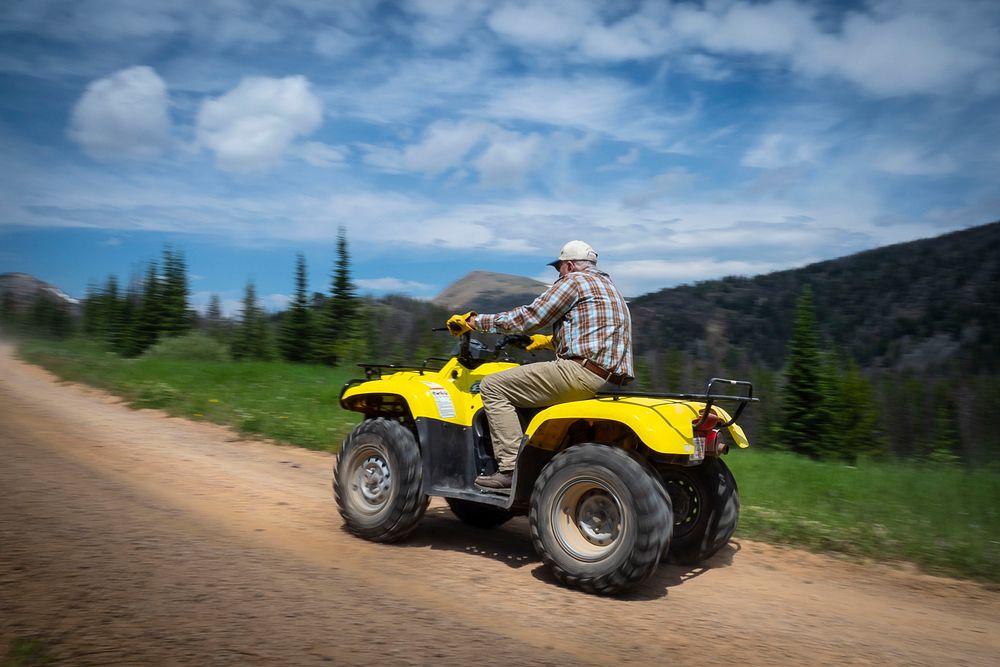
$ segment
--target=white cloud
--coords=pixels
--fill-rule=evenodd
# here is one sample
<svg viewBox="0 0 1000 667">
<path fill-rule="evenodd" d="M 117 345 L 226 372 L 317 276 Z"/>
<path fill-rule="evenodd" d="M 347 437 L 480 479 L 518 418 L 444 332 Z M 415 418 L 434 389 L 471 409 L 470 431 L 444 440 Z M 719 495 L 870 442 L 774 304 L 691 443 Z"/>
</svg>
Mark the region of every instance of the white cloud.
<svg viewBox="0 0 1000 667">
<path fill-rule="evenodd" d="M 908 176 L 921 176 L 946 174 L 954 172 L 957 167 L 956 162 L 946 155 L 932 155 L 924 151 L 914 148 L 897 148 L 879 151 L 876 161 L 876 166 L 880 169 L 889 173 Z"/>
<path fill-rule="evenodd" d="M 742 159 L 742 164 L 746 166 L 771 169 L 793 166 L 803 163 L 809 163 L 815 161 L 820 155 L 822 148 L 815 140 L 801 136 L 795 136 L 777 132 L 763 135 L 756 144 L 748 150 Z"/>
<path fill-rule="evenodd" d="M 632 261 L 601 263 L 600 268 L 609 273 L 616 284 L 623 293 L 631 297 L 647 293 L 665 286 L 687 283 L 733 275 L 742 276 L 752 276 L 775 271 L 788 265 L 764 261 L 740 260 L 722 260 L 710 256 L 694 259 L 645 259 Z"/>
<path fill-rule="evenodd" d="M 363 289 L 376 291 L 395 292 L 427 292 L 434 286 L 421 282 L 401 279 L 393 277 L 383 277 L 381 278 L 367 279 L 357 278 L 354 282 Z"/>
<path fill-rule="evenodd" d="M 494 137 L 486 151 L 473 162 L 480 175 L 480 182 L 487 187 L 518 187 L 522 185 L 529 171 L 539 166 L 540 158 L 541 139 L 536 133 L 525 136 L 509 132 L 504 132 Z"/>
<path fill-rule="evenodd" d="M 939 94 L 974 81 L 978 73 L 996 67 L 996 61 L 968 43 L 965 39 L 977 39 L 975 32 L 982 29 L 971 26 L 961 26 L 948 22 L 949 18 L 927 14 L 906 14 L 884 18 L 852 13 L 846 18 L 840 36 L 816 35 L 801 51 L 793 61 L 794 66 L 808 74 L 840 76 L 879 96 L 888 96 L 921 93 Z"/>
<path fill-rule="evenodd" d="M 669 196 L 675 196 L 688 190 L 692 187 L 696 179 L 695 175 L 683 168 L 675 168 L 656 176 L 633 192 L 628 193 L 623 196 L 622 200 L 625 205 L 631 207 L 645 207 L 653 202 Z"/>
<path fill-rule="evenodd" d="M 312 91 L 309 81 L 304 76 L 291 76 L 280 79 L 256 77 L 243 79 L 238 86 L 220 97 L 203 102 L 197 116 L 197 134 L 200 144 L 212 150 L 220 167 L 232 171 L 260 171 L 278 165 L 296 137 L 308 135 L 320 125 L 322 118 L 322 104 Z"/>
<path fill-rule="evenodd" d="M 556 78 L 530 77 L 516 80 L 503 87 L 487 104 L 482 113 L 495 118 L 539 123 L 561 128 L 594 132 L 624 139 L 648 139 L 657 140 L 662 137 L 662 129 L 642 126 L 648 117 L 642 109 L 640 90 L 621 80 L 596 77 Z"/>
<path fill-rule="evenodd" d="M 171 125 L 168 110 L 168 97 L 166 84 L 151 67 L 137 66 L 119 71 L 109 77 L 92 82 L 73 109 L 68 135 L 93 157 L 100 159 L 124 158 L 143 159 L 157 156 L 169 140 Z"/>
<path fill-rule="evenodd" d="M 369 148 L 366 162 L 382 169 L 417 172 L 432 175 L 438 174 L 462 164 L 471 151 L 489 135 L 498 131 L 497 127 L 491 124 L 473 121 L 438 121 L 429 126 L 420 141 L 401 150 L 373 147 Z"/>
<path fill-rule="evenodd" d="M 552 0 L 544 3 L 537 2 L 506 2 L 493 12 L 488 19 L 488 24 L 493 31 L 512 42 L 525 46 L 552 49 L 565 48 L 575 45 L 591 18 L 591 3 Z"/>
<path fill-rule="evenodd" d="M 837 27 L 824 26 L 815 8 L 803 2 L 776 0 L 762 3 L 740 2 L 709 3 L 703 8 L 691 5 L 676 6 L 671 18 L 672 31 L 691 46 L 719 54 L 747 54 L 772 58 L 809 77 L 835 77 L 854 84 L 876 97 L 918 94 L 938 95 L 964 88 L 976 93 L 994 90 L 997 63 L 996 12 L 988 3 L 971 2 L 957 3 L 903 2 L 892 0 L 873 0 L 861 9 L 847 11 Z"/>
<path fill-rule="evenodd" d="M 342 58 L 359 48 L 365 42 L 362 38 L 335 27 L 330 27 L 321 30 L 314 36 L 314 50 L 319 54 L 327 58 L 334 59 Z"/>
<path fill-rule="evenodd" d="M 318 142 L 306 142 L 299 146 L 295 149 L 295 153 L 304 161 L 313 166 L 323 168 L 338 166 L 343 166 L 346 162 L 349 152 L 346 148 L 339 146 L 335 146 Z"/>
</svg>

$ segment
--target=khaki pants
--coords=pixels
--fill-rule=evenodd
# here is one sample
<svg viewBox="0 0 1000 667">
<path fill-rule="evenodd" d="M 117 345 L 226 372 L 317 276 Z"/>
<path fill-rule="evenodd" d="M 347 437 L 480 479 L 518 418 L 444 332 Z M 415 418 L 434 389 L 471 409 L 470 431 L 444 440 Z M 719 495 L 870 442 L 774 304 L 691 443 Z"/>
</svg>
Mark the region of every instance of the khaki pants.
<svg viewBox="0 0 1000 667">
<path fill-rule="evenodd" d="M 490 428 L 495 457 L 500 471 L 513 470 L 520 444 L 524 434 L 516 412 L 515 407 L 543 407 L 565 402 L 591 398 L 604 384 L 604 380 L 573 361 L 558 359 L 554 361 L 528 364 L 487 376 L 481 381 L 480 391 Z"/>
</svg>

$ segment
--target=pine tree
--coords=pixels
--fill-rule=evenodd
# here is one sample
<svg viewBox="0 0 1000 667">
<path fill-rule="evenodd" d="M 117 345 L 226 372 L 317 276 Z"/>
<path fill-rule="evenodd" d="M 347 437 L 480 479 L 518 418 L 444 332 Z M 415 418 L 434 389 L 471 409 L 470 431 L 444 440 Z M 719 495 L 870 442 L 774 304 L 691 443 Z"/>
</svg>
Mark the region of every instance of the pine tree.
<svg viewBox="0 0 1000 667">
<path fill-rule="evenodd" d="M 862 457 L 877 457 L 885 454 L 887 447 L 885 437 L 880 427 L 878 407 L 875 402 L 872 384 L 861 372 L 856 362 L 850 359 L 835 378 L 834 390 L 836 397 L 836 409 L 831 412 L 832 428 L 837 437 L 838 443 L 837 457 L 853 462 Z"/>
<path fill-rule="evenodd" d="M 215 338 L 220 339 L 225 336 L 226 326 L 225 320 L 222 313 L 221 300 L 218 294 L 213 293 L 210 298 L 206 311 L 202 326 L 209 335 Z"/>
<path fill-rule="evenodd" d="M 257 304 L 256 289 L 252 280 L 247 282 L 239 324 L 232 345 L 232 355 L 235 359 L 246 360 L 261 360 L 271 358 L 271 349 L 264 312 Z"/>
<path fill-rule="evenodd" d="M 164 312 L 164 283 L 158 273 L 158 268 L 156 262 L 150 262 L 147 267 L 145 278 L 142 284 L 137 312 L 131 328 L 131 335 L 124 353 L 128 356 L 137 356 L 157 343 L 163 330 Z"/>
<path fill-rule="evenodd" d="M 350 262 L 345 229 L 341 226 L 338 231 L 337 244 L 337 258 L 331 288 L 331 296 L 327 301 L 323 321 L 323 331 L 318 358 L 325 363 L 334 364 L 338 363 L 345 349 L 350 349 L 352 340 L 356 334 L 357 316 L 359 305 L 355 287 L 350 278 Z"/>
<path fill-rule="evenodd" d="M 164 336 L 176 336 L 182 334 L 191 328 L 193 318 L 188 304 L 189 294 L 186 265 L 182 253 L 174 250 L 168 246 L 163 249 L 163 277 L 161 289 L 162 302 L 161 307 L 161 320 L 158 333 Z"/>
<path fill-rule="evenodd" d="M 111 350 L 120 354 L 124 354 L 131 325 L 131 305 L 127 298 L 120 294 L 118 280 L 116 275 L 109 275 L 100 296 L 101 302 L 101 317 L 99 334 Z"/>
<path fill-rule="evenodd" d="M 795 452 L 818 458 L 828 452 L 828 440 L 832 435 L 831 419 L 828 410 L 828 390 L 825 385 L 823 363 L 819 347 L 819 337 L 815 316 L 811 289 L 806 285 L 799 296 L 785 375 L 780 430 L 782 445 Z"/>
<path fill-rule="evenodd" d="M 311 360 L 313 356 L 312 347 L 313 328 L 307 293 L 307 275 L 305 257 L 300 253 L 296 259 L 295 289 L 295 296 L 289 308 L 284 315 L 281 332 L 280 347 L 283 358 L 293 362 L 302 362 Z"/>
</svg>

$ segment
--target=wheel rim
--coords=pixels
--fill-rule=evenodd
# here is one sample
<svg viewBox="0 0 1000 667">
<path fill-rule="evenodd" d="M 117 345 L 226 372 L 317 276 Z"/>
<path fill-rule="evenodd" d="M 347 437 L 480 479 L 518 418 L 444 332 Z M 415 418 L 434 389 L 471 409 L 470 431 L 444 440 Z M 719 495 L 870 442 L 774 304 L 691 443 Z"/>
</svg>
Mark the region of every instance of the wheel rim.
<svg viewBox="0 0 1000 667">
<path fill-rule="evenodd" d="M 360 511 L 366 514 L 373 515 L 383 510 L 389 502 L 392 491 L 392 473 L 384 452 L 375 446 L 362 446 L 351 457 L 348 469 L 352 471 L 351 486 L 351 493 L 352 504 Z"/>
<path fill-rule="evenodd" d="M 674 540 L 682 537 L 694 527 L 701 513 L 701 498 L 695 484 L 685 478 L 678 477 L 665 480 L 666 491 L 670 497 L 674 516 Z"/>
<path fill-rule="evenodd" d="M 591 477 L 573 479 L 563 484 L 555 494 L 551 510 L 551 523 L 555 537 L 563 550 L 577 560 L 588 562 L 595 562 L 605 559 L 617 550 L 627 529 L 627 515 L 618 497 L 604 481 Z"/>
</svg>

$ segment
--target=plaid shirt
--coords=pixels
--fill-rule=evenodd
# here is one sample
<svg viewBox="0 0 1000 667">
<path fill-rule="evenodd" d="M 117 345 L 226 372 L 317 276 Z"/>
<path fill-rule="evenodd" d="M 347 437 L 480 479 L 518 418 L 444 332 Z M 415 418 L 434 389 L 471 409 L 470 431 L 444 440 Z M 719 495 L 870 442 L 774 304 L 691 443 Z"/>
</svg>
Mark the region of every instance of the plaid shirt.
<svg viewBox="0 0 1000 667">
<path fill-rule="evenodd" d="M 624 298 L 607 274 L 593 267 L 582 271 L 573 271 L 555 281 L 552 286 L 530 304 L 503 313 L 477 315 L 474 320 L 476 330 L 486 333 L 535 333 L 552 326 L 554 347 L 559 358 L 585 358 L 611 372 L 634 377 L 631 344 L 631 328 L 630 313 Z"/>
</svg>

